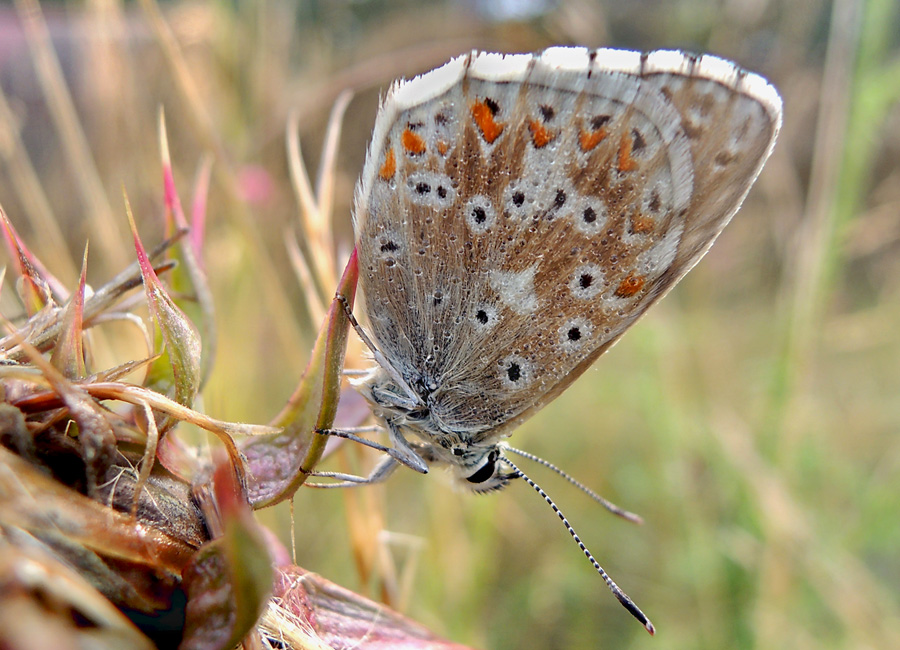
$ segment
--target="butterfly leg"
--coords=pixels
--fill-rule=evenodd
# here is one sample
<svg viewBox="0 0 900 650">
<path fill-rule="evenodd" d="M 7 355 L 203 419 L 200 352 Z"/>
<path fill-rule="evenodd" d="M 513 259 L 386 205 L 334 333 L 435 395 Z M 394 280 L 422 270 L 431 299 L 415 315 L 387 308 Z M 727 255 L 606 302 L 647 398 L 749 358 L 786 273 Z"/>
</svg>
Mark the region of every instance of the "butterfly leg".
<svg viewBox="0 0 900 650">
<path fill-rule="evenodd" d="M 393 423 L 388 422 L 389 438 L 393 446 L 390 455 L 395 458 L 401 463 L 418 472 L 424 474 L 428 474 L 428 466 L 426 462 L 418 452 L 413 447 Z"/>
<path fill-rule="evenodd" d="M 334 483 L 305 483 L 306 486 L 316 488 L 342 488 L 376 484 L 383 482 L 400 466 L 400 462 L 390 455 L 385 455 L 367 477 L 335 472 L 313 472 L 309 475 L 319 478 L 326 478 L 335 479 L 340 482 Z"/>
<path fill-rule="evenodd" d="M 329 429 L 315 430 L 319 434 L 332 436 L 350 440 L 382 452 L 386 454 L 395 461 L 423 474 L 428 473 L 428 466 L 426 462 L 406 439 L 395 425 L 388 423 L 389 436 L 392 446 L 387 446 L 357 435 L 354 433 L 369 430 L 368 428 L 359 428 L 351 430 Z"/>
<path fill-rule="evenodd" d="M 393 450 L 389 447 L 365 438 L 361 437 L 355 434 L 360 433 L 380 430 L 380 427 L 373 428 L 367 427 L 356 427 L 358 428 L 338 429 L 317 429 L 316 433 L 323 435 L 350 440 L 363 445 L 388 454 L 390 455 Z"/>
</svg>

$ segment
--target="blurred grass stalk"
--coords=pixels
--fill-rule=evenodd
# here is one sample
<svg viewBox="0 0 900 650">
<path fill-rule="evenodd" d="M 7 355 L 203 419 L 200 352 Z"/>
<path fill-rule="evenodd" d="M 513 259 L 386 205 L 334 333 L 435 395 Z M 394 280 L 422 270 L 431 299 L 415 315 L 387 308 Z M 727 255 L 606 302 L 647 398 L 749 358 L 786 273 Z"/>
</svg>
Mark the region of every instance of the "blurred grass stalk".
<svg viewBox="0 0 900 650">
<path fill-rule="evenodd" d="M 896 18 L 896 5 L 888 0 L 837 0 L 832 6 L 809 183 L 800 227 L 796 234 L 793 263 L 787 275 L 782 305 L 783 345 L 771 386 L 768 420 L 756 453 L 733 436 L 726 444 L 736 464 L 743 469 L 763 511 L 765 545 L 758 576 L 757 642 L 762 647 L 775 647 L 794 623 L 788 613 L 765 607 L 763 603 L 779 601 L 800 567 L 843 625 L 861 644 L 878 646 L 883 633 L 900 643 L 900 628 L 896 624 L 896 602 L 854 556 L 833 548 L 825 559 L 807 554 L 806 549 L 818 542 L 815 525 L 792 494 L 793 489 L 776 476 L 797 466 L 804 444 L 798 426 L 819 362 L 816 356 L 822 344 L 822 326 L 828 306 L 837 291 L 835 284 L 846 262 L 839 245 L 863 207 L 866 179 L 870 178 L 879 139 L 889 109 L 900 99 L 900 62 L 885 64 Z"/>
</svg>

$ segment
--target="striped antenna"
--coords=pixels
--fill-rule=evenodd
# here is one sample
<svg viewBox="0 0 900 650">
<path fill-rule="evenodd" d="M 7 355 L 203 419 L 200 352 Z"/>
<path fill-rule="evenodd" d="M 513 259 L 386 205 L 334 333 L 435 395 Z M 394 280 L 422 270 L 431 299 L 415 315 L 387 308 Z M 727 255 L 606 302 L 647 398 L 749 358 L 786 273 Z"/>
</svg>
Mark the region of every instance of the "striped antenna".
<svg viewBox="0 0 900 650">
<path fill-rule="evenodd" d="M 507 458 L 501 456 L 500 460 L 516 472 L 541 496 L 557 515 L 575 542 L 598 573 L 603 579 L 612 593 L 619 601 L 645 628 L 651 635 L 655 634 L 655 628 L 648 618 L 623 590 L 616 584 L 597 561 L 582 541 L 564 515 L 555 503 L 544 490 Z"/>
</svg>

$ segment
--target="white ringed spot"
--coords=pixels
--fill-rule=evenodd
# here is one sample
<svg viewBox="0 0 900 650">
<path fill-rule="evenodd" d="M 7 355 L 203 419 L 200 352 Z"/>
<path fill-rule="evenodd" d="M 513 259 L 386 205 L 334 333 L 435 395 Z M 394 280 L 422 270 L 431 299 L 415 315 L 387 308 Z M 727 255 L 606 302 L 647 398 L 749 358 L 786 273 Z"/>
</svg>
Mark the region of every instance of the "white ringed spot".
<svg viewBox="0 0 900 650">
<path fill-rule="evenodd" d="M 500 376 L 502 384 L 508 388 L 521 389 L 527 386 L 533 378 L 533 369 L 531 363 L 521 356 L 513 354 L 506 357 L 499 362 Z"/>
<path fill-rule="evenodd" d="M 476 307 L 470 317 L 473 324 L 476 330 L 485 332 L 491 330 L 496 325 L 499 320 L 499 315 L 497 309 L 492 305 L 485 303 Z"/>
<path fill-rule="evenodd" d="M 586 235 L 594 235 L 604 232 L 607 224 L 608 214 L 607 208 L 605 203 L 600 197 L 594 196 L 582 196 L 576 201 L 571 217 L 577 230 Z"/>
<path fill-rule="evenodd" d="M 603 289 L 605 285 L 605 280 L 603 272 L 600 266 L 590 263 L 578 267 L 570 279 L 569 283 L 569 287 L 572 294 L 576 299 L 585 300 L 591 299 L 598 295 Z"/>
<path fill-rule="evenodd" d="M 559 345 L 565 352 L 570 353 L 580 351 L 590 340 L 593 333 L 593 326 L 591 322 L 583 318 L 574 318 L 568 320 L 561 325 L 559 329 Z"/>
<path fill-rule="evenodd" d="M 468 226 L 471 231 L 476 234 L 482 234 L 490 229 L 494 224 L 496 220 L 496 214 L 493 206 L 491 202 L 487 197 L 481 195 L 477 195 L 470 198 L 464 209 L 465 218 Z"/>
</svg>

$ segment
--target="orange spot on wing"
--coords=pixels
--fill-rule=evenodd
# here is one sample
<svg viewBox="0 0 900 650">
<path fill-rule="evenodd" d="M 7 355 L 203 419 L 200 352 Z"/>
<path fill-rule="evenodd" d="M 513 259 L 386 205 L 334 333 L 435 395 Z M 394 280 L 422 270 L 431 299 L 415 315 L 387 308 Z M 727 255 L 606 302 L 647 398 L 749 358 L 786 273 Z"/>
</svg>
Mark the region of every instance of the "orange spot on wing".
<svg viewBox="0 0 900 650">
<path fill-rule="evenodd" d="M 544 147 L 555 139 L 556 135 L 548 129 L 537 120 L 529 120 L 529 128 L 531 132 L 533 145 L 537 148 L 542 148 Z"/>
<path fill-rule="evenodd" d="M 384 162 L 379 172 L 381 178 L 386 181 L 390 180 L 396 172 L 396 162 L 394 152 L 391 147 L 387 152 Z"/>
<path fill-rule="evenodd" d="M 449 149 L 449 144 L 444 141 L 439 141 L 436 146 L 439 153 L 442 156 L 446 155 Z"/>
<path fill-rule="evenodd" d="M 638 234 L 645 234 L 653 231 L 655 224 L 653 218 L 639 213 L 632 218 L 632 232 Z"/>
<path fill-rule="evenodd" d="M 581 130 L 579 141 L 581 149 L 586 152 L 594 149 L 601 141 L 607 137 L 608 133 L 606 129 L 602 127 L 594 131 Z"/>
<path fill-rule="evenodd" d="M 631 136 L 626 134 L 622 138 L 619 145 L 618 158 L 618 170 L 621 172 L 632 171 L 636 170 L 638 166 L 636 161 L 631 158 L 631 154 L 633 145 L 633 140 Z"/>
<path fill-rule="evenodd" d="M 645 281 L 645 277 L 631 273 L 621 282 L 615 292 L 615 296 L 622 298 L 630 297 L 636 294 L 644 287 Z"/>
<path fill-rule="evenodd" d="M 471 107 L 471 112 L 475 122 L 481 132 L 483 137 L 488 144 L 492 144 L 502 133 L 504 125 L 495 121 L 493 113 L 486 102 L 482 101 L 478 101 Z"/>
<path fill-rule="evenodd" d="M 404 149 L 410 154 L 417 155 L 424 153 L 426 148 L 424 139 L 410 129 L 408 128 L 403 131 L 401 138 L 401 142 Z"/>
</svg>

